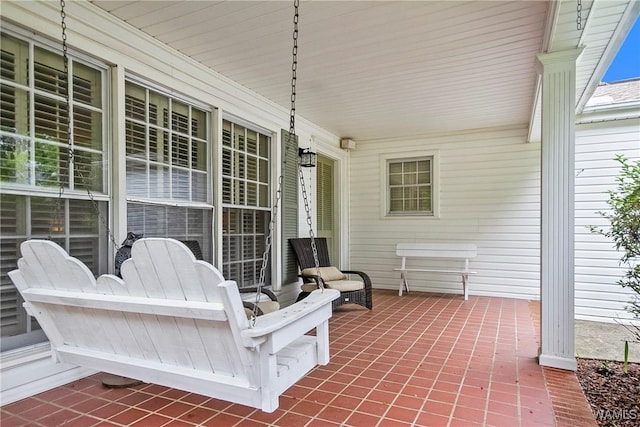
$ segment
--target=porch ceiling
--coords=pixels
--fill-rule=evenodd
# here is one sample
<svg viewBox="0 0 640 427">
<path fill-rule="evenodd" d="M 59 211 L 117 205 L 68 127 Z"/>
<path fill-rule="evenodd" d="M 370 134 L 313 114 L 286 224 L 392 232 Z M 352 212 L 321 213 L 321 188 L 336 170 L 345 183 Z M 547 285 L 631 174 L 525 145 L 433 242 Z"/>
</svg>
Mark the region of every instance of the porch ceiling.
<svg viewBox="0 0 640 427">
<path fill-rule="evenodd" d="M 357 140 L 411 136 L 432 133 L 498 126 L 525 125 L 530 122 L 536 91 L 536 54 L 546 49 L 550 43 L 576 45 L 581 36 L 575 27 L 575 2 L 567 1 L 548 18 L 550 4 L 545 1 L 432 1 L 410 2 L 350 1 L 301 1 L 300 17 L 297 113 L 340 137 L 350 137 Z M 92 3 L 171 47 L 244 86 L 288 109 L 290 87 L 293 7 L 290 1 L 97 1 Z M 600 55 L 584 74 L 592 75 Z M 585 14 L 592 2 L 585 0 Z"/>
</svg>

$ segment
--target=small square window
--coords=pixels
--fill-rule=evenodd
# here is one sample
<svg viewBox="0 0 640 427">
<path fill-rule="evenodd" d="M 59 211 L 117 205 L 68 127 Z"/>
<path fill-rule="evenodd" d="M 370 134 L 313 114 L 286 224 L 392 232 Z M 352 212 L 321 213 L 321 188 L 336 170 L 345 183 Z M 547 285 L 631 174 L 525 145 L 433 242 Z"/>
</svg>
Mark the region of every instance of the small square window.
<svg viewBox="0 0 640 427">
<path fill-rule="evenodd" d="M 387 159 L 386 167 L 387 216 L 434 216 L 433 204 L 434 194 L 434 187 L 432 178 L 434 174 L 434 156 L 427 157 L 398 159 Z"/>
</svg>

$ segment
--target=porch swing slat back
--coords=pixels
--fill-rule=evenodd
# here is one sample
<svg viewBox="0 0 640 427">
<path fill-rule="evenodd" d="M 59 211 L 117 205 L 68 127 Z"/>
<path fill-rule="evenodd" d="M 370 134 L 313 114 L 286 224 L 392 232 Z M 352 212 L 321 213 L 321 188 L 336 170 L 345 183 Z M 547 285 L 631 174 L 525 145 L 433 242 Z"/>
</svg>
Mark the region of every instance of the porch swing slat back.
<svg viewBox="0 0 640 427">
<path fill-rule="evenodd" d="M 132 257 L 121 265 L 123 280 L 113 275 L 103 275 L 96 280 L 88 268 L 52 241 L 32 240 L 22 243 L 18 269 L 8 273 L 25 300 L 24 305 L 30 315 L 35 316 L 50 340 L 54 355 L 60 361 L 196 393 L 261 409 L 270 413 L 278 407 L 278 396 L 318 364 L 327 364 L 329 360 L 328 325 L 332 300 L 339 296 L 337 291 L 318 291 L 304 301 L 258 318 L 251 329 L 235 282 L 225 280 L 212 265 L 195 259 L 191 251 L 182 243 L 172 239 L 153 238 L 137 240 L 132 247 Z M 304 335 L 315 328 L 315 335 Z"/>
</svg>

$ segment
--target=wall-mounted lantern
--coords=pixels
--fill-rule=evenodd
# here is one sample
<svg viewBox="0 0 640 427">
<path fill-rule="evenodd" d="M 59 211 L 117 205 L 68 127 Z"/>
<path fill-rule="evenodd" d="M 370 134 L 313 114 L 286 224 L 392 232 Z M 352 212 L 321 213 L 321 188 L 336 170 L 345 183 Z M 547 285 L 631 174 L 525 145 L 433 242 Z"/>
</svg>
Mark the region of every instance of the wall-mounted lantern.
<svg viewBox="0 0 640 427">
<path fill-rule="evenodd" d="M 300 166 L 303 167 L 315 167 L 316 165 L 316 153 L 310 151 L 310 148 L 299 148 Z"/>
</svg>

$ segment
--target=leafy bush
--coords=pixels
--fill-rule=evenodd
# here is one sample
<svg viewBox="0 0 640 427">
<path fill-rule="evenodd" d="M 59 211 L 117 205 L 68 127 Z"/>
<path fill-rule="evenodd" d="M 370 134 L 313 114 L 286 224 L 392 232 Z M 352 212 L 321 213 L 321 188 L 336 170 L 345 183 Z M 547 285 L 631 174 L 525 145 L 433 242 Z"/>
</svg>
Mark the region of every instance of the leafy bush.
<svg viewBox="0 0 640 427">
<path fill-rule="evenodd" d="M 617 179 L 617 188 L 609 192 L 609 198 L 607 202 L 611 209 L 611 212 L 598 212 L 598 214 L 607 219 L 611 227 L 607 230 L 591 226 L 591 231 L 602 235 L 613 240 L 616 248 L 622 252 L 621 262 L 629 267 L 627 272 L 618 282 L 621 286 L 631 289 L 636 294 L 626 308 L 636 319 L 640 319 L 640 262 L 640 213 L 640 161 L 632 161 L 618 154 L 614 159 L 621 164 L 621 171 Z M 640 342 L 640 328 L 636 327 L 634 334 Z"/>
</svg>

